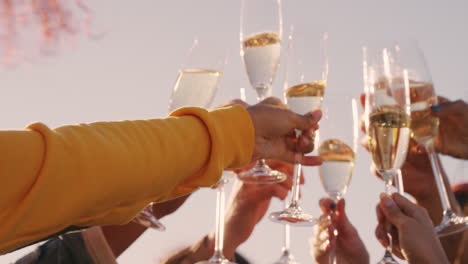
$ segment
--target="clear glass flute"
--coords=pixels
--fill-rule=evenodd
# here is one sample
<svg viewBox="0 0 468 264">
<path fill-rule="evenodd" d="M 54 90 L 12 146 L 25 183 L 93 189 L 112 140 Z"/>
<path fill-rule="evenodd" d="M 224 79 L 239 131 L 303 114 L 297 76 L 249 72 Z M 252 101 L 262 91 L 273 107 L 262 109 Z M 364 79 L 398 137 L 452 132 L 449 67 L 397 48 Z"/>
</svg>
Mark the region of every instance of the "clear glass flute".
<svg viewBox="0 0 468 264">
<path fill-rule="evenodd" d="M 168 108 L 169 113 L 181 107 L 190 106 L 206 108 L 210 106 L 218 88 L 220 79 L 222 75 L 224 67 L 227 62 L 227 55 L 225 50 L 217 50 L 195 38 L 189 51 L 187 62 L 181 67 L 173 88 Z M 141 211 L 134 221 L 144 226 L 162 231 L 166 230 L 164 226 L 153 214 L 153 203 L 151 203 Z"/>
<path fill-rule="evenodd" d="M 397 63 L 408 70 L 408 75 L 410 88 L 411 104 L 411 136 L 420 144 L 424 146 L 431 162 L 431 166 L 433 171 L 438 192 L 443 208 L 443 216 L 442 220 L 435 229 L 439 236 L 445 236 L 466 230 L 468 227 L 468 218 L 456 214 L 453 210 L 447 193 L 446 186 L 442 172 L 442 165 L 435 151 L 434 145 L 434 141 L 438 134 L 439 122 L 438 118 L 433 116 L 430 108 L 438 104 L 438 98 L 436 94 L 430 72 L 422 52 L 416 41 L 404 41 L 393 46 L 392 49 L 395 53 L 397 58 Z"/>
<path fill-rule="evenodd" d="M 328 35 L 325 33 L 316 38 L 309 36 L 306 39 L 306 30 L 297 26 L 292 25 L 289 33 L 284 82 L 285 96 L 288 107 L 294 112 L 301 114 L 305 114 L 314 110 L 320 109 L 322 103 L 327 81 L 328 67 L 328 61 L 325 48 Z M 302 226 L 309 226 L 317 224 L 317 219 L 311 215 L 304 212 L 299 204 L 300 175 L 301 171 L 302 153 L 297 153 L 294 169 L 292 196 L 289 206 L 282 211 L 272 213 L 269 217 L 272 221 L 280 223 Z M 300 131 L 296 131 L 296 136 L 300 137 Z"/>
<path fill-rule="evenodd" d="M 391 49 L 378 47 L 374 50 L 370 51 L 364 47 L 363 73 L 364 71 L 364 87 L 366 96 L 365 107 L 365 123 L 368 140 L 368 144 L 377 172 L 381 175 L 385 182 L 385 192 L 390 195 L 392 192 L 393 182 L 400 178 L 400 169 L 406 159 L 410 136 L 411 115 L 410 106 L 410 92 L 409 85 L 408 70 L 401 67 L 396 63 L 396 54 Z M 391 243 L 386 249 L 384 256 L 378 263 L 398 263 L 391 254 L 392 247 Z M 389 238 L 390 244 L 393 239 Z M 388 234 L 391 237 L 390 231 Z"/>
<path fill-rule="evenodd" d="M 321 132 L 329 138 L 322 141 L 318 150 L 318 154 L 322 157 L 323 162 L 319 169 L 320 179 L 325 191 L 329 198 L 333 200 L 335 204 L 344 196 L 348 188 L 352 176 L 356 158 L 356 154 L 358 143 L 359 126 L 357 104 L 354 98 L 350 100 L 348 96 L 329 96 L 334 99 L 328 104 L 324 104 L 326 108 L 325 112 L 327 113 L 321 122 Z M 336 263 L 336 239 L 339 234 L 335 229 L 329 240 L 333 246 L 330 252 L 330 263 Z M 342 112 L 342 107 L 348 105 L 350 111 L 344 111 L 345 114 L 338 115 Z M 330 217 L 336 212 L 332 211 Z"/>
<path fill-rule="evenodd" d="M 295 259 L 291 252 L 290 248 L 290 225 L 286 223 L 283 227 L 284 237 L 281 258 L 277 261 L 273 263 L 275 264 L 300 264 Z M 286 209 L 288 205 L 288 204 L 285 199 L 284 205 Z"/>
<path fill-rule="evenodd" d="M 240 31 L 241 55 L 250 83 L 257 93 L 257 102 L 265 99 L 271 92 L 272 84 L 279 66 L 281 51 L 282 25 L 281 0 L 242 0 L 241 4 Z M 245 182 L 250 183 L 270 184 L 283 181 L 287 178 L 284 173 L 271 169 L 264 160 L 259 160 L 253 168 L 238 175 L 239 179 Z"/>
<path fill-rule="evenodd" d="M 216 188 L 216 211 L 215 234 L 215 243 L 214 254 L 209 260 L 196 262 L 196 264 L 236 264 L 235 262 L 231 262 L 225 257 L 223 253 L 224 243 L 224 229 L 225 221 L 224 223 L 225 203 L 225 185 L 228 183 L 230 178 L 231 178 L 232 172 L 225 171 L 221 180 L 212 188 Z"/>
</svg>

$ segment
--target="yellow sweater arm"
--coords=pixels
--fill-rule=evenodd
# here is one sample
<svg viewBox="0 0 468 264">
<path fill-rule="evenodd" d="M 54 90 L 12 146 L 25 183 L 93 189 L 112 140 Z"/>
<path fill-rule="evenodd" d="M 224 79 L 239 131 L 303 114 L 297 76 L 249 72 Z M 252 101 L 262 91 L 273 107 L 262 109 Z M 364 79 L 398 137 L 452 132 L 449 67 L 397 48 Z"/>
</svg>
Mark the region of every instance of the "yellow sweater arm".
<svg viewBox="0 0 468 264">
<path fill-rule="evenodd" d="M 27 131 L 0 131 L 0 175 L 6 191 L 0 193 L 0 253 L 4 253 L 62 230 L 72 225 L 83 226 L 127 223 L 150 201 L 163 201 L 190 192 L 200 187 L 213 185 L 219 179 L 222 169 L 242 166 L 250 161 L 253 149 L 254 132 L 248 113 L 238 105 L 209 112 L 199 108 L 183 108 L 173 113 L 173 118 L 135 121 L 105 122 L 60 127 L 52 130 L 40 123 L 32 124 Z"/>
</svg>

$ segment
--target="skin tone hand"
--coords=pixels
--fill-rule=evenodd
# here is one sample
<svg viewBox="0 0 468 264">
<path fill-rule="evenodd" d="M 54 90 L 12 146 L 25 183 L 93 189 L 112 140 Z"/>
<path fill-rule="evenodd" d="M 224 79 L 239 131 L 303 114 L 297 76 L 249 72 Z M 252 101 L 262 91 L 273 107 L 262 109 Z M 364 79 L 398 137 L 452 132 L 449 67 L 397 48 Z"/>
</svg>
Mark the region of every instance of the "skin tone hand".
<svg viewBox="0 0 468 264">
<path fill-rule="evenodd" d="M 428 155 L 423 146 L 419 145 L 411 138 L 406 160 L 401 169 L 403 179 L 403 183 L 405 192 L 411 194 L 416 200 L 418 204 L 427 210 L 433 223 L 438 224 L 442 218 L 443 211 L 434 176 Z M 458 245 L 462 242 L 463 234 L 456 234 L 444 237 L 440 239 L 447 255 L 452 263 L 456 258 Z M 452 192 L 448 192 L 450 203 L 453 210 L 458 214 L 461 212 L 459 207 Z M 450 190 L 450 184 L 447 176 L 442 167 L 442 173 L 447 191 Z M 364 106 L 365 95 L 361 95 L 361 105 Z M 439 98 L 439 102 L 448 102 L 443 98 Z M 442 125 L 439 128 L 439 134 L 443 130 Z M 379 177 L 381 176 L 374 170 L 374 173 Z M 366 148 L 367 141 L 364 145 Z M 365 128 L 362 129 L 365 133 Z M 394 250 L 398 252 L 399 249 Z"/>
<path fill-rule="evenodd" d="M 321 112 L 317 112 L 304 116 L 298 115 L 286 109 L 279 99 L 275 98 L 268 98 L 257 104 L 250 106 L 240 100 L 235 100 L 223 105 L 226 106 L 237 104 L 246 107 L 250 115 L 254 125 L 255 131 L 255 145 L 252 161 L 261 158 L 276 158 L 284 160 L 294 161 L 294 152 L 310 152 L 313 148 L 313 130 L 318 128 L 317 123 L 321 116 Z M 232 208 L 238 208 L 232 210 L 232 214 L 237 215 L 234 212 L 242 211 L 243 206 L 261 204 L 257 207 L 253 225 L 246 225 L 246 232 L 240 233 L 236 236 L 236 243 L 241 243 L 247 239 L 256 224 L 264 215 L 272 197 L 277 197 L 283 200 L 288 193 L 284 194 L 284 189 L 290 190 L 291 184 L 291 179 L 283 183 L 276 185 L 258 187 L 256 193 L 263 193 L 265 196 L 260 196 L 253 202 L 248 203 L 234 202 Z M 115 255 L 118 256 L 134 242 L 146 229 L 138 224 L 132 222 L 122 226 L 107 226 L 103 227 L 104 234 Z M 153 211 L 156 217 L 160 218 L 175 211 L 178 207 L 184 203 L 188 196 L 153 205 Z M 322 160 L 318 157 L 306 157 L 303 162 L 304 165 L 319 165 Z M 241 198 L 250 197 L 246 194 L 254 187 L 244 187 L 236 194 Z M 282 163 L 277 162 L 272 166 L 277 166 L 281 170 L 292 170 L 291 164 Z M 294 133 L 294 128 L 303 131 L 303 136 L 299 138 L 299 143 L 296 148 Z M 227 217 L 226 230 L 227 235 L 230 224 Z M 204 243 L 211 243 L 206 237 Z M 227 252 L 227 256 L 233 255 L 234 251 L 231 253 Z M 237 213 L 238 217 L 243 215 Z M 245 234 L 240 237 L 239 234 Z"/>
<path fill-rule="evenodd" d="M 292 164 L 279 161 L 270 160 L 266 163 L 273 169 L 278 170 L 284 173 L 288 176 L 285 181 L 277 184 L 249 184 L 239 181 L 231 197 L 231 202 L 226 215 L 225 238 L 225 251 L 226 257 L 232 256 L 236 248 L 250 237 L 257 223 L 263 218 L 267 211 L 273 196 L 284 201 L 292 187 L 292 179 L 294 168 Z M 304 184 L 304 179 L 301 175 L 301 183 Z"/>
<path fill-rule="evenodd" d="M 452 101 L 439 97 L 439 105 L 432 108 L 433 115 L 439 118 L 439 132 L 435 142 L 435 145 L 437 152 L 455 157 L 463 159 L 468 159 L 468 104 L 462 100 Z"/>
<path fill-rule="evenodd" d="M 252 160 L 262 159 L 260 158 L 269 159 L 281 160 L 293 163 L 295 160 L 295 152 L 309 153 L 314 149 L 313 140 L 314 131 L 318 128 L 317 124 L 321 117 L 321 111 L 319 110 L 303 115 L 299 115 L 287 109 L 285 105 L 279 99 L 270 97 L 255 105 L 246 108 L 252 119 L 255 130 L 255 143 Z M 317 165 L 319 160 L 318 157 L 311 157 L 305 156 L 303 159 L 303 165 Z M 296 140 L 295 133 L 295 129 L 302 131 L 302 135 Z"/>
<path fill-rule="evenodd" d="M 434 230 L 432 222 L 427 212 L 424 208 L 414 204 L 398 193 L 394 193 L 391 197 L 382 193 L 380 202 L 377 207 L 377 213 L 379 224 L 376 229 L 376 235 L 378 239 L 384 247 L 388 246 L 389 242 L 386 232 L 386 227 L 389 223 L 395 227 L 397 235 L 393 237 L 392 241 L 395 249 L 393 253 L 401 258 L 407 259 L 410 264 L 417 264 L 421 263 L 430 264 L 448 264 L 449 262 L 445 254 L 441 244 Z"/>
<path fill-rule="evenodd" d="M 313 255 L 315 256 L 315 259 L 318 264 L 330 264 L 330 254 L 332 247 L 337 247 L 334 249 L 337 259 L 337 263 L 344 264 L 364 264 L 369 263 L 369 255 L 356 229 L 351 223 L 348 218 L 345 211 L 345 200 L 339 200 L 336 205 L 331 199 L 325 198 L 320 200 L 319 204 L 323 214 L 321 217 L 315 237 L 311 242 Z M 335 228 L 338 232 L 336 239 L 329 240 L 333 235 Z"/>
</svg>

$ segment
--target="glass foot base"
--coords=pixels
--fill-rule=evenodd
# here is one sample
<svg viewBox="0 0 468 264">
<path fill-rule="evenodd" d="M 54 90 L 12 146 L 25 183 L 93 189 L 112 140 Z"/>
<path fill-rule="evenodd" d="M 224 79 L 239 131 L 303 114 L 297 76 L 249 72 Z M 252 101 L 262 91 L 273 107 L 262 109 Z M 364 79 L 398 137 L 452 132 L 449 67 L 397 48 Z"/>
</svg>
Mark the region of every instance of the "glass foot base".
<svg viewBox="0 0 468 264">
<path fill-rule="evenodd" d="M 441 237 L 451 235 L 466 230 L 468 227 L 468 217 L 464 217 L 456 215 L 455 213 L 449 210 L 445 212 L 442 221 L 439 225 L 435 227 L 435 231 L 436 231 L 439 237 Z"/>
<path fill-rule="evenodd" d="M 281 257 L 278 261 L 277 261 L 272 264 L 300 264 L 295 259 L 288 251 L 284 251 Z"/>
<path fill-rule="evenodd" d="M 385 253 L 382 259 L 376 264 L 399 264 L 393 257 L 392 253 L 388 250 L 385 250 Z"/>
<path fill-rule="evenodd" d="M 214 256 L 209 259 L 210 260 L 196 262 L 195 264 L 237 264 L 237 263 L 229 261 L 229 260 L 223 257 L 216 257 Z"/>
<path fill-rule="evenodd" d="M 392 258 L 385 258 L 383 259 L 376 264 L 400 264 L 397 261 Z"/>
<path fill-rule="evenodd" d="M 140 212 L 140 213 L 133 221 L 139 224 L 148 228 L 151 228 L 160 231 L 165 231 L 166 227 L 149 211 L 145 208 L 145 209 Z"/>
<path fill-rule="evenodd" d="M 317 224 L 318 220 L 314 217 L 308 214 L 304 213 L 300 207 L 289 207 L 283 211 L 279 212 L 275 212 L 270 214 L 269 219 L 274 222 L 278 223 L 287 224 L 295 226 L 312 226 L 316 224 Z"/>
<path fill-rule="evenodd" d="M 283 181 L 286 180 L 287 176 L 283 173 L 275 170 L 272 170 L 267 167 L 268 168 L 260 167 L 255 167 L 252 169 L 238 174 L 238 178 L 244 182 L 254 184 L 269 184 L 278 183 Z"/>
</svg>

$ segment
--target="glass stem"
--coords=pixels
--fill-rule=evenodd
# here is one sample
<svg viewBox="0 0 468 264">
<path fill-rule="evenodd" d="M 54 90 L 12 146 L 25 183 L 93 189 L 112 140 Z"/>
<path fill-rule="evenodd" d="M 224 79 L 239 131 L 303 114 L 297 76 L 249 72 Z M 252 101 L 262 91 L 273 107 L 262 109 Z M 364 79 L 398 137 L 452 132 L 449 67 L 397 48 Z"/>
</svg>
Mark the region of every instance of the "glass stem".
<svg viewBox="0 0 468 264">
<path fill-rule="evenodd" d="M 255 87 L 255 89 L 257 93 L 257 102 L 259 102 L 263 100 L 267 97 L 268 93 L 269 87 L 265 86 L 257 86 L 259 87 Z M 265 159 L 260 159 L 255 165 L 257 168 L 268 167 Z"/>
<path fill-rule="evenodd" d="M 284 226 L 284 237 L 283 252 L 284 253 L 288 254 L 290 249 L 290 225 L 286 224 Z M 286 209 L 287 204 L 285 201 L 285 207 Z"/>
<path fill-rule="evenodd" d="M 269 88 L 268 86 L 257 86 L 259 87 L 255 87 L 255 89 L 257 93 L 257 102 L 259 102 L 267 98 L 268 94 Z"/>
<path fill-rule="evenodd" d="M 400 195 L 404 195 L 404 188 L 403 177 L 401 171 L 402 170 L 398 170 L 396 179 L 396 187 L 398 191 L 398 192 Z"/>
<path fill-rule="evenodd" d="M 337 240 L 337 235 L 335 227 L 332 224 L 333 231 L 330 238 L 332 246 L 330 250 L 330 259 L 329 263 L 333 264 L 337 264 L 336 251 L 337 244 L 336 246 Z M 332 196 L 333 202 L 335 205 L 336 206 L 338 202 L 338 198 L 337 197 L 333 197 Z M 335 213 L 335 209 L 333 209 L 330 214 L 329 217 L 330 217 L 330 221 L 332 221 L 332 217 Z"/>
<path fill-rule="evenodd" d="M 392 253 L 393 245 L 393 240 L 392 236 L 390 232 L 388 232 L 389 244 L 387 248 L 386 247 L 386 252 L 385 254 L 386 256 L 391 258 L 393 259 Z"/>
<path fill-rule="evenodd" d="M 224 258 L 223 252 L 224 232 L 224 217 L 225 197 L 224 184 L 220 184 L 216 189 L 217 196 L 216 203 L 216 213 L 215 236 L 215 241 L 214 256 Z"/>
<path fill-rule="evenodd" d="M 392 172 L 391 175 L 388 175 L 384 176 L 386 180 L 385 181 L 385 193 L 390 196 L 392 193 L 392 185 L 393 181 L 392 179 L 398 178 L 398 172 L 395 176 Z M 386 249 L 385 256 L 388 257 L 388 256 L 393 259 L 392 255 L 391 251 L 392 253 L 393 244 L 391 232 L 391 225 L 388 226 L 387 235 L 389 239 L 389 244 Z"/>
<path fill-rule="evenodd" d="M 262 159 L 258 160 L 258 161 L 256 165 L 258 167 L 262 167 L 267 166 L 266 161 L 265 159 Z"/>
<path fill-rule="evenodd" d="M 425 146 L 430 160 L 435 179 L 435 181 L 439 194 L 443 208 L 444 213 L 451 209 L 449 199 L 444 182 L 443 175 L 442 177 L 441 169 L 437 154 L 434 149 L 434 145 L 431 143 Z"/>
<path fill-rule="evenodd" d="M 284 239 L 283 252 L 289 252 L 290 248 L 290 226 L 289 224 L 285 224 L 284 227 Z"/>
<path fill-rule="evenodd" d="M 292 195 L 290 205 L 290 207 L 297 207 L 298 205 L 299 196 L 300 190 L 299 191 L 300 182 L 300 178 L 302 163 L 302 154 L 300 153 L 296 153 L 294 169 L 293 184 Z"/>
<path fill-rule="evenodd" d="M 388 179 L 388 176 L 386 176 L 385 185 L 385 193 L 390 196 L 392 193 L 392 183 L 393 183 L 392 179 Z"/>
</svg>

